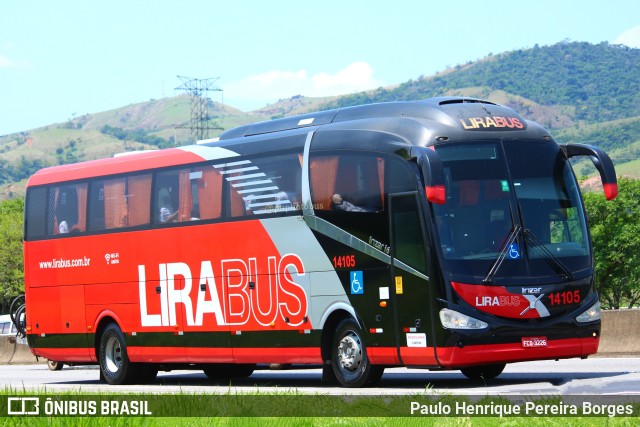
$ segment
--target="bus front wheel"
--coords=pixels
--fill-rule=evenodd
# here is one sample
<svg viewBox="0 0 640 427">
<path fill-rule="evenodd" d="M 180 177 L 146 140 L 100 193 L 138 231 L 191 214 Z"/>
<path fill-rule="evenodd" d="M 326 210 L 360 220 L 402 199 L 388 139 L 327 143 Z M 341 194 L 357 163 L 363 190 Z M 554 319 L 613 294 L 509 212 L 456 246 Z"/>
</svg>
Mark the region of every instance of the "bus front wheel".
<svg viewBox="0 0 640 427">
<path fill-rule="evenodd" d="M 340 384 L 346 387 L 360 387 L 373 384 L 379 380 L 383 373 L 384 367 L 371 364 L 368 358 L 362 332 L 356 322 L 352 318 L 347 318 L 338 323 L 335 331 L 332 348 L 332 366 L 336 377 Z"/>
<path fill-rule="evenodd" d="M 468 378 L 472 380 L 490 380 L 495 378 L 500 375 L 505 368 L 506 364 L 494 364 L 490 365 L 478 366 L 464 368 L 460 369 L 463 374 Z"/>
<path fill-rule="evenodd" d="M 99 355 L 100 368 L 103 376 L 106 382 L 113 385 L 126 384 L 134 382 L 135 376 L 135 369 L 133 369 L 133 364 L 129 361 L 124 336 L 120 328 L 114 323 L 110 323 L 105 329 L 100 340 Z"/>
</svg>

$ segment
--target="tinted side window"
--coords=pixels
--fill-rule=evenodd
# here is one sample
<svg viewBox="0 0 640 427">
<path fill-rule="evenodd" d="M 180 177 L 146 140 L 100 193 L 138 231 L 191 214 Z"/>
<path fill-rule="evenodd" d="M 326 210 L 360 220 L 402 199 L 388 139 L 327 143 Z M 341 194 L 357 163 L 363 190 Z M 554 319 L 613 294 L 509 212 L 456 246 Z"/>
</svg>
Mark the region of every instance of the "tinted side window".
<svg viewBox="0 0 640 427">
<path fill-rule="evenodd" d="M 310 180 L 312 201 L 316 215 L 333 223 L 365 241 L 374 240 L 388 244 L 388 227 L 387 222 L 388 194 L 415 190 L 410 170 L 403 161 L 390 157 L 367 153 L 328 154 L 320 153 L 311 156 L 310 161 Z"/>
<path fill-rule="evenodd" d="M 222 175 L 211 164 L 197 167 L 180 169 L 161 172 L 156 174 L 154 192 L 153 221 L 156 225 L 221 218 L 222 214 Z"/>
<path fill-rule="evenodd" d="M 25 238 L 29 240 L 42 238 L 46 236 L 46 227 L 47 223 L 46 219 L 47 197 L 47 188 L 29 188 L 26 197 L 26 211 Z"/>
<path fill-rule="evenodd" d="M 89 200 L 90 207 L 89 230 L 95 231 L 115 229 L 149 224 L 150 218 L 151 174 L 97 180 L 92 182 Z"/>
<path fill-rule="evenodd" d="M 385 163 L 383 158 L 369 155 L 357 154 L 343 154 L 339 155 L 320 155 L 311 157 L 310 172 L 313 203 L 316 210 L 362 212 L 378 212 L 384 210 L 384 173 Z"/>
<path fill-rule="evenodd" d="M 88 183 L 82 183 L 80 184 L 64 185 L 51 187 L 49 190 L 49 199 L 48 234 L 52 236 L 62 235 L 72 233 L 86 232 L 86 224 L 87 193 Z"/>
<path fill-rule="evenodd" d="M 394 207 L 391 218 L 394 235 L 393 247 L 395 248 L 395 257 L 410 266 L 415 268 L 420 271 L 426 273 L 427 269 L 424 244 L 418 204 L 415 195 L 407 195 L 393 198 Z"/>
<path fill-rule="evenodd" d="M 189 207 L 188 203 L 183 202 L 183 207 L 185 214 L 188 208 L 190 212 L 190 220 L 194 221 L 198 220 L 217 219 L 222 216 L 222 176 L 219 171 L 211 165 L 192 168 L 189 175 L 189 193 L 185 193 L 185 197 L 191 200 L 191 206 Z"/>
<path fill-rule="evenodd" d="M 386 198 L 388 194 L 415 190 L 411 172 L 401 160 L 389 157 L 384 157 L 372 154 L 352 153 L 354 154 L 320 154 L 312 155 L 310 162 L 310 174 L 312 198 L 315 210 L 328 211 L 377 212 L 386 210 Z M 350 202 L 340 207 L 340 199 Z"/>
<path fill-rule="evenodd" d="M 182 205 L 190 203 L 186 196 L 189 194 L 188 181 L 189 169 L 181 169 L 162 172 L 156 174 L 154 185 L 153 224 L 165 224 L 174 223 L 184 219 L 185 212 L 179 209 L 181 201 L 180 196 L 182 196 Z"/>
<path fill-rule="evenodd" d="M 228 215 L 232 217 L 273 214 L 287 214 L 301 211 L 300 192 L 302 154 L 290 153 L 258 158 L 235 159 L 231 162 L 213 165 L 225 177 L 225 186 L 228 196 Z"/>
</svg>

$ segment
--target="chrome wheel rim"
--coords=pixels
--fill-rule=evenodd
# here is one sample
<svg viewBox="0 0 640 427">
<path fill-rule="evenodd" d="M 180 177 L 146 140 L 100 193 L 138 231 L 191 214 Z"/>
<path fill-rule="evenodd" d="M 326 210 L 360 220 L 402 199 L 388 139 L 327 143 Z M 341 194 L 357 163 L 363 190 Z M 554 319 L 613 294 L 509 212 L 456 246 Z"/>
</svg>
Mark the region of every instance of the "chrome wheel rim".
<svg viewBox="0 0 640 427">
<path fill-rule="evenodd" d="M 337 351 L 338 361 L 343 368 L 352 372 L 357 370 L 360 366 L 362 362 L 362 344 L 359 336 L 350 330 L 341 340 L 338 346 Z"/>
<path fill-rule="evenodd" d="M 114 373 L 118 372 L 121 368 L 123 364 L 123 353 L 121 344 L 119 340 L 115 337 L 110 337 L 107 342 L 105 348 L 105 366 L 108 371 Z"/>
</svg>

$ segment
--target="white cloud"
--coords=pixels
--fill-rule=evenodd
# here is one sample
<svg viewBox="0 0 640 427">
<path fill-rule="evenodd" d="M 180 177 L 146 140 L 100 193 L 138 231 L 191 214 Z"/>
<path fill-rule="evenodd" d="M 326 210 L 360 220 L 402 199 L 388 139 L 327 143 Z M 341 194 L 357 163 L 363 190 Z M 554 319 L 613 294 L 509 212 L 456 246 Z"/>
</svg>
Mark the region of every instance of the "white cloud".
<svg viewBox="0 0 640 427">
<path fill-rule="evenodd" d="M 623 44 L 630 47 L 635 48 L 640 48 L 640 25 L 636 26 L 621 33 L 614 41 L 613 44 Z"/>
<path fill-rule="evenodd" d="M 301 95 L 311 97 L 320 97 L 345 94 L 373 89 L 381 86 L 385 83 L 374 78 L 371 66 L 365 62 L 354 62 L 333 74 L 322 72 L 311 75 L 305 70 L 291 71 L 274 70 L 259 74 L 251 75 L 239 80 L 223 85 L 225 102 L 234 107 L 246 110 L 252 110 L 273 102 L 296 95 Z"/>
<path fill-rule="evenodd" d="M 12 60 L 4 54 L 0 53 L 0 69 L 3 68 L 11 68 L 14 64 Z"/>
<path fill-rule="evenodd" d="M 29 66 L 28 62 L 21 60 L 16 60 L 7 55 L 5 51 L 11 51 L 15 48 L 12 42 L 2 42 L 0 45 L 0 69 L 15 68 L 28 68 Z"/>
</svg>

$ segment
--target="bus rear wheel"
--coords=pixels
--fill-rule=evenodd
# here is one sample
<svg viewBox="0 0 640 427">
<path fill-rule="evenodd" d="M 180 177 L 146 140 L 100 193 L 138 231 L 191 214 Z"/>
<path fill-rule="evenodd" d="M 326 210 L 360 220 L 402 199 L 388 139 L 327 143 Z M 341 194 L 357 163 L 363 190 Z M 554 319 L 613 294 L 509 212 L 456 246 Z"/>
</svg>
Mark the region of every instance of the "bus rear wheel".
<svg viewBox="0 0 640 427">
<path fill-rule="evenodd" d="M 124 336 L 120 328 L 114 323 L 110 323 L 105 329 L 101 337 L 99 349 L 99 360 L 101 372 L 106 382 L 113 385 L 126 384 L 133 383 L 136 378 L 136 373 L 133 364 L 129 361 Z"/>
<path fill-rule="evenodd" d="M 51 360 L 48 360 L 47 365 L 48 365 L 48 369 L 52 371 L 58 371 L 62 369 L 64 365 L 64 363 Z"/>
<path fill-rule="evenodd" d="M 381 377 L 384 371 L 384 367 L 371 364 L 368 358 L 362 332 L 356 322 L 352 318 L 347 318 L 338 323 L 335 331 L 332 348 L 332 364 L 333 370 L 338 381 L 343 387 L 360 387 L 376 383 Z"/>
<path fill-rule="evenodd" d="M 463 374 L 468 378 L 474 380 L 490 380 L 495 378 L 500 375 L 505 368 L 506 364 L 494 364 L 490 365 L 478 366 L 464 368 L 460 369 Z"/>
</svg>

